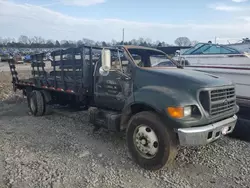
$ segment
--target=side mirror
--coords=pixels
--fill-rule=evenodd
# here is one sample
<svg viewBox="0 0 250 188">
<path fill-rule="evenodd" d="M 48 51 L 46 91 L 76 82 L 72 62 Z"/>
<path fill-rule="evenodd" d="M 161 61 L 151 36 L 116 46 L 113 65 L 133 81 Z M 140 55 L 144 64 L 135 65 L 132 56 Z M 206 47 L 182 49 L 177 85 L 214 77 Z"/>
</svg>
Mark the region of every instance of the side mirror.
<svg viewBox="0 0 250 188">
<path fill-rule="evenodd" d="M 103 49 L 101 55 L 102 65 L 99 70 L 99 73 L 104 76 L 107 76 L 109 73 L 110 68 L 111 70 L 111 51 L 108 49 Z"/>
</svg>

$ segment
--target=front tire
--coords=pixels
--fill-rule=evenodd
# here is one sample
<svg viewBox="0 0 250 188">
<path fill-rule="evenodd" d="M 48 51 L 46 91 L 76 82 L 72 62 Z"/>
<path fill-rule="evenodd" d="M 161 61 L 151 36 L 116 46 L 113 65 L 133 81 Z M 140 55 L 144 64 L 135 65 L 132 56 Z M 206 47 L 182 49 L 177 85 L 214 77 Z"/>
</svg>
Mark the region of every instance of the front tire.
<svg viewBox="0 0 250 188">
<path fill-rule="evenodd" d="M 177 139 L 175 133 L 164 124 L 156 113 L 145 111 L 134 115 L 130 120 L 127 130 L 127 143 L 129 151 L 132 157 L 138 165 L 147 170 L 158 170 L 162 168 L 167 165 L 171 164 L 175 158 L 177 154 Z"/>
</svg>

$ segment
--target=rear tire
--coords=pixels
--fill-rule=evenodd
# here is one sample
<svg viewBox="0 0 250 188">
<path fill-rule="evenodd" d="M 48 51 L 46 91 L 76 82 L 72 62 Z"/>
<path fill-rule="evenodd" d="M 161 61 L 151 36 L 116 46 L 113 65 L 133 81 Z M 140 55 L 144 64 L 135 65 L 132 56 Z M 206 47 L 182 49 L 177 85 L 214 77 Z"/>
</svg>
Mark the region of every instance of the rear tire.
<svg viewBox="0 0 250 188">
<path fill-rule="evenodd" d="M 43 91 L 45 90 L 41 91 L 42 94 L 44 98 L 44 115 L 48 115 L 52 114 L 53 110 L 51 105 L 50 104 L 50 103 L 52 100 L 51 94 L 47 91 Z"/>
<path fill-rule="evenodd" d="M 129 151 L 132 157 L 138 165 L 147 170 L 158 170 L 166 166 L 171 164 L 174 160 L 177 154 L 177 139 L 174 131 L 170 129 L 162 122 L 160 118 L 156 113 L 145 111 L 134 115 L 130 120 L 127 130 L 127 143 Z"/>
<path fill-rule="evenodd" d="M 44 113 L 44 98 L 41 92 L 35 90 L 30 93 L 29 94 L 27 98 L 28 100 L 28 106 L 33 116 L 42 116 Z"/>
</svg>

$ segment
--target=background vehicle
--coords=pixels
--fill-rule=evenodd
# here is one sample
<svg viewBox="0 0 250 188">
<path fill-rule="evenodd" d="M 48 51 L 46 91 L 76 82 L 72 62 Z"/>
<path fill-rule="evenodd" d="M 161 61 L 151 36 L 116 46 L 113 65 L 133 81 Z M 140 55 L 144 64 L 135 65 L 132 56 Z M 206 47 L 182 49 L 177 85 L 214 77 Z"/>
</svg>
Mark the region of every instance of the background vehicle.
<svg viewBox="0 0 250 188">
<path fill-rule="evenodd" d="M 23 60 L 25 63 L 30 63 L 31 61 L 32 60 L 30 55 L 26 55 Z"/>
<path fill-rule="evenodd" d="M 3 62 L 7 62 L 10 56 L 7 54 L 1 54 L 0 57 L 0 63 L 2 61 Z"/>
<path fill-rule="evenodd" d="M 178 145 L 203 145 L 213 142 L 222 136 L 232 132 L 236 124 L 238 108 L 236 104 L 235 87 L 230 81 L 211 75 L 178 68 L 162 51 L 150 48 L 131 46 L 119 46 L 115 48 L 102 48 L 85 46 L 51 52 L 53 71 L 46 71 L 45 63 L 43 62 L 44 54 L 32 55 L 32 78 L 24 80 L 19 80 L 13 62 L 9 62 L 13 80 L 14 89 L 21 89 L 27 97 L 29 109 L 34 116 L 42 116 L 50 113 L 52 104 L 67 104 L 72 106 L 88 108 L 90 122 L 98 128 L 103 127 L 115 132 L 126 131 L 127 145 L 134 160 L 143 168 L 153 170 L 159 169 L 172 162 L 176 155 Z"/>
<path fill-rule="evenodd" d="M 178 54 L 174 59 L 178 61 L 181 65 L 185 67 L 185 69 L 190 69 L 204 72 L 209 73 L 227 78 L 233 81 L 236 85 L 236 89 L 237 101 L 240 106 L 250 107 L 250 57 L 247 53 L 241 52 L 227 45 L 222 45 L 207 43 L 199 43 L 193 47 L 183 52 L 182 54 Z"/>
</svg>

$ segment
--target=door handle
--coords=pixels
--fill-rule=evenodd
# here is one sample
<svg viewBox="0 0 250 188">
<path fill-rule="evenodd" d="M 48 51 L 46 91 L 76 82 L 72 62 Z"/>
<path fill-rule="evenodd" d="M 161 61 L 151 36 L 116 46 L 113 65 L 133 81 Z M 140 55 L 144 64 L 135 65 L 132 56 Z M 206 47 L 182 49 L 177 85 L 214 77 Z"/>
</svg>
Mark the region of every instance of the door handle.
<svg viewBox="0 0 250 188">
<path fill-rule="evenodd" d="M 119 80 L 123 80 L 127 81 L 131 79 L 130 77 L 118 77 L 115 79 Z"/>
<path fill-rule="evenodd" d="M 125 77 L 126 82 L 127 81 L 131 79 L 130 77 Z"/>
</svg>

